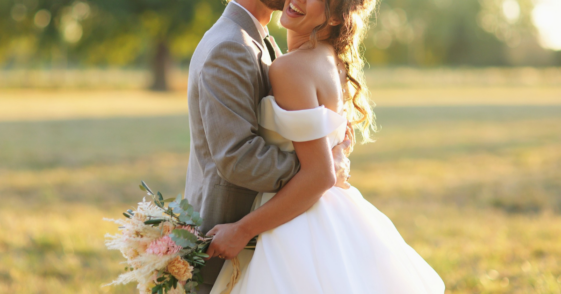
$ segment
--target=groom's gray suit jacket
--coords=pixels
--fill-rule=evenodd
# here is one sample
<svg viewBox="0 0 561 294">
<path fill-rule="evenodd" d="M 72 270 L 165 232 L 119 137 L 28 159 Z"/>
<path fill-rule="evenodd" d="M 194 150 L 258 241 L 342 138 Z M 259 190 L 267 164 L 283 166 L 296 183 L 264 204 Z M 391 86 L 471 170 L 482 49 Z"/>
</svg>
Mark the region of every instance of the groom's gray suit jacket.
<svg viewBox="0 0 561 294">
<path fill-rule="evenodd" d="M 206 33 L 193 54 L 189 70 L 188 95 L 190 130 L 191 137 L 189 162 L 186 181 L 185 196 L 203 218 L 201 229 L 204 234 L 216 224 L 236 222 L 250 212 L 254 200 L 258 192 L 276 192 L 300 170 L 296 154 L 282 151 L 277 147 L 266 144 L 263 138 L 258 135 L 258 125 L 257 108 L 260 100 L 269 93 L 268 68 L 271 62 L 268 51 L 253 21 L 246 11 L 231 2 L 214 26 Z M 213 284 L 222 264 L 221 260 L 211 260 L 202 272 L 206 284 Z"/>
</svg>

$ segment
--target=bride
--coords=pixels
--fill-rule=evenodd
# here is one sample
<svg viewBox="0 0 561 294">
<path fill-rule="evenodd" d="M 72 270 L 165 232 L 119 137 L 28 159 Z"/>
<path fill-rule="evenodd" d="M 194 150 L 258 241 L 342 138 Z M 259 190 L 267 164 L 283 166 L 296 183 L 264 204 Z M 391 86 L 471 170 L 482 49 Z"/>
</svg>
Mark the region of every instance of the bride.
<svg viewBox="0 0 561 294">
<path fill-rule="evenodd" d="M 214 239 L 207 253 L 212 257 L 217 256 L 227 259 L 210 293 L 222 293 L 229 285 L 233 269 L 231 259 L 237 257 L 242 274 L 230 293 L 282 294 L 345 293 L 363 294 L 368 293 L 444 293 L 444 284 L 436 272 L 405 242 L 389 219 L 363 198 L 357 188 L 344 189 L 333 187 L 335 180 L 331 151 L 331 147 L 344 140 L 348 121 L 360 132 L 364 140 L 368 140 L 372 121 L 372 114 L 367 102 L 366 88 L 363 83 L 362 62 L 358 49 L 366 23 L 377 0 L 286 0 L 280 22 L 288 31 L 289 53 L 277 58 L 270 68 L 269 74 L 274 94 L 263 99 L 259 106 L 260 135 L 268 142 L 288 151 L 295 151 L 302 168 L 279 193 L 263 193 L 255 201 L 253 211 L 236 223 L 218 225 L 208 232 Z M 255 250 L 242 250 L 248 241 L 259 235 Z M 306 191 L 309 197 L 297 199 L 293 197 L 295 189 Z"/>
</svg>

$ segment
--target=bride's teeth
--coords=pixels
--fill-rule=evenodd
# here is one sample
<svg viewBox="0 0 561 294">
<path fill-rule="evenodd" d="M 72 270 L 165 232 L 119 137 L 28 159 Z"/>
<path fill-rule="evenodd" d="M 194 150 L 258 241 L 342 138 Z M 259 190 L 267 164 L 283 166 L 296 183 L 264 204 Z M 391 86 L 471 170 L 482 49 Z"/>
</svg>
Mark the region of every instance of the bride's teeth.
<svg viewBox="0 0 561 294">
<path fill-rule="evenodd" d="M 298 13 L 303 15 L 304 13 L 291 3 L 289 3 L 290 8 Z"/>
</svg>

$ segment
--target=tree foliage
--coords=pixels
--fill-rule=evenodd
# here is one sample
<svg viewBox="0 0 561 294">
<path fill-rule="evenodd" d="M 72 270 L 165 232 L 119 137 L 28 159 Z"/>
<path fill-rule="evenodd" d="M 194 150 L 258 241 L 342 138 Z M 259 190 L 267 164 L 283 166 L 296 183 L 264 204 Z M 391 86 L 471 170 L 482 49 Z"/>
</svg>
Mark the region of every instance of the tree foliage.
<svg viewBox="0 0 561 294">
<path fill-rule="evenodd" d="M 170 55 L 177 63 L 184 63 L 188 61 L 202 35 L 219 17 L 225 5 L 219 1 L 183 0 L 99 0 L 93 1 L 51 0 L 9 0 L 0 2 L 0 28 L 4 33 L 0 37 L 0 62 L 6 66 L 19 66 L 30 67 L 45 66 L 52 67 L 63 66 L 123 66 L 152 64 L 156 85 L 159 74 L 166 73 Z M 165 84 L 152 86 L 163 91 L 166 87 Z"/>
<path fill-rule="evenodd" d="M 536 32 L 531 20 L 532 0 L 466 0 L 462 1 L 442 0 L 384 0 L 381 5 L 374 27 L 368 35 L 366 56 L 372 64 L 399 64 L 432 66 L 437 65 L 508 65 L 512 63 L 509 57 L 509 51 L 524 50 L 528 46 L 536 53 L 543 53 L 544 49 L 538 48 L 535 36 Z"/>
<path fill-rule="evenodd" d="M 171 59 L 176 64 L 187 65 L 199 40 L 218 18 L 225 7 L 224 0 L 102 0 L 90 1 L 82 0 L 0 0 L 0 65 L 7 67 L 128 66 L 144 67 L 151 65 L 155 78 L 153 88 L 166 89 L 165 74 Z M 535 30 L 530 17 L 533 6 L 532 0 L 383 0 L 374 18 L 365 43 L 365 55 L 371 65 L 410 65 L 427 66 L 450 65 L 505 65 L 514 64 L 512 56 L 526 56 L 525 62 L 532 66 L 532 56 L 543 55 L 544 50 L 537 46 Z M 282 48 L 286 43 L 284 31 L 274 23 L 269 26 Z"/>
</svg>

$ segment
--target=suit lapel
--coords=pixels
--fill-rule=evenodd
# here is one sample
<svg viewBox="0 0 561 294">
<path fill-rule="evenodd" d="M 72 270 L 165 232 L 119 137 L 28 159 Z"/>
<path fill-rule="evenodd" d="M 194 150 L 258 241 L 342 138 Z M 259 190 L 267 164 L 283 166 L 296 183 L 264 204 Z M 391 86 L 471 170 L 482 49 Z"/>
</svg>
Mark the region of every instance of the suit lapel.
<svg viewBox="0 0 561 294">
<path fill-rule="evenodd" d="M 266 51 L 264 41 L 262 40 L 258 30 L 255 26 L 255 24 L 252 19 L 248 14 L 248 13 L 241 8 L 237 5 L 233 3 L 229 3 L 224 11 L 223 16 L 227 17 L 236 23 L 254 39 L 256 44 L 260 47 L 261 51 Z"/>
<path fill-rule="evenodd" d="M 237 24 L 251 37 L 253 42 L 260 52 L 258 61 L 261 69 L 261 74 L 265 85 L 265 89 L 266 93 L 263 95 L 267 95 L 270 88 L 270 84 L 268 74 L 269 67 L 272 62 L 269 53 L 266 48 L 263 40 L 262 40 L 258 30 L 256 27 L 254 22 L 248 14 L 248 13 L 241 8 L 235 4 L 229 3 L 224 11 L 223 16 L 228 18 Z"/>
</svg>

